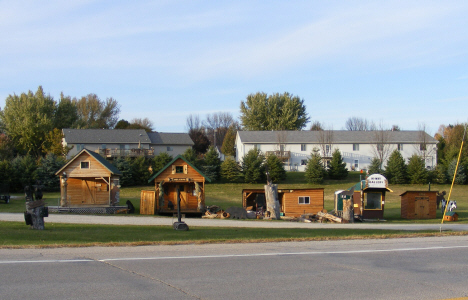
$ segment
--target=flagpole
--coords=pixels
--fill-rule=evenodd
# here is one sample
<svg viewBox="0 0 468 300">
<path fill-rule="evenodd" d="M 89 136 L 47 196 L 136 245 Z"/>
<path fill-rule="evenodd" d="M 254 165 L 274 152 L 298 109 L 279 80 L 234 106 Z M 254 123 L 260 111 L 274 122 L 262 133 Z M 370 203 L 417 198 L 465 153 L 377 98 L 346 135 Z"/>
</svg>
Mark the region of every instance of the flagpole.
<svg viewBox="0 0 468 300">
<path fill-rule="evenodd" d="M 466 131 L 466 124 L 464 127 L 464 132 L 462 140 L 458 157 L 456 167 L 454 173 L 450 190 L 446 203 L 443 216 L 442 219 L 440 229 L 440 233 L 442 230 L 442 225 L 444 221 L 444 219 L 450 199 L 452 191 L 456 177 L 461 156 L 464 142 Z"/>
</svg>

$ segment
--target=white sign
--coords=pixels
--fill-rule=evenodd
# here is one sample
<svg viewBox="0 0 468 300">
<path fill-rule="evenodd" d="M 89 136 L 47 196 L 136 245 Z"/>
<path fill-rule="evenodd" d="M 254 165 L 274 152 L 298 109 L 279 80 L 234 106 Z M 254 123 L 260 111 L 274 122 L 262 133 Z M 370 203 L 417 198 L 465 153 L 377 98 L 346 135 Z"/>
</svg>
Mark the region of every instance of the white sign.
<svg viewBox="0 0 468 300">
<path fill-rule="evenodd" d="M 382 188 L 384 189 L 388 187 L 388 183 L 386 178 L 383 175 L 379 174 L 373 174 L 367 178 L 366 181 L 366 187 L 369 188 Z"/>
</svg>

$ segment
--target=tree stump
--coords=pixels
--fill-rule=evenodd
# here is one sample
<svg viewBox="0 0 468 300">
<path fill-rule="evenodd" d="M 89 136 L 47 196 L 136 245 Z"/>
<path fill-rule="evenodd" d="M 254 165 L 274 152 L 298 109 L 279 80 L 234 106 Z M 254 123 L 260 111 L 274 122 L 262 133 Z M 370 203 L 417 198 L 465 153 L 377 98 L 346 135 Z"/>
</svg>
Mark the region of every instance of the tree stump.
<svg viewBox="0 0 468 300">
<path fill-rule="evenodd" d="M 264 186 L 265 191 L 266 205 L 266 215 L 268 218 L 268 214 L 271 219 L 280 219 L 280 205 L 278 200 L 278 196 L 277 185 L 275 184 L 269 184 Z"/>
<path fill-rule="evenodd" d="M 352 198 L 348 200 L 344 199 L 343 200 L 343 222 L 346 223 L 354 223 L 354 213 L 353 200 Z"/>
<path fill-rule="evenodd" d="M 42 198 L 42 186 L 37 184 L 34 188 L 34 195 L 32 189 L 28 186 L 25 187 L 25 194 L 26 200 L 25 207 L 26 205 L 25 217 L 26 225 L 31 225 L 31 229 L 44 230 L 44 217 L 48 217 L 48 209 L 45 205 L 45 201 Z M 36 197 L 36 201 L 34 201 L 34 196 Z"/>
</svg>

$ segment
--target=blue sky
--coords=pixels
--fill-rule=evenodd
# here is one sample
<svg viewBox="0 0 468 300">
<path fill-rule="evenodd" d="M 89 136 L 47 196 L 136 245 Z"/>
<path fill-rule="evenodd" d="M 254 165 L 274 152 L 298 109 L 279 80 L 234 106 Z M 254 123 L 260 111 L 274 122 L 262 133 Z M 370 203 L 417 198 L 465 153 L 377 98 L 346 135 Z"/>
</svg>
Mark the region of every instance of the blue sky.
<svg viewBox="0 0 468 300">
<path fill-rule="evenodd" d="M 395 124 L 404 130 L 417 130 L 419 124 L 425 124 L 428 132 L 434 135 L 440 125 L 468 121 L 468 1 L 122 1 L 0 1 L 0 107 L 8 95 L 35 90 L 40 85 L 57 100 L 62 93 L 77 98 L 94 92 L 103 100 L 111 96 L 121 104 L 120 118 L 128 120 L 149 117 L 158 132 L 183 132 L 188 114 L 199 115 L 201 119 L 213 112 L 230 112 L 238 118 L 240 103 L 249 94 L 258 92 L 275 93 L 289 92 L 304 99 L 311 120 L 322 122 L 327 128 L 344 129 L 347 118 L 356 116 L 389 126 Z"/>
</svg>

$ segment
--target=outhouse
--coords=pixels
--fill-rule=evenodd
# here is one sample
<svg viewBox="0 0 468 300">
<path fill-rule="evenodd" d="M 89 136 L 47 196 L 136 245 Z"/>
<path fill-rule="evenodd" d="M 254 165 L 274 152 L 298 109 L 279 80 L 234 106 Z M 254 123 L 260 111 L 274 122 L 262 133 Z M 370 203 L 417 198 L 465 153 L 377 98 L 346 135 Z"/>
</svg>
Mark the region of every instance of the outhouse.
<svg viewBox="0 0 468 300">
<path fill-rule="evenodd" d="M 121 172 L 98 153 L 85 149 L 83 149 L 71 159 L 59 170 L 54 174 L 60 177 L 61 194 L 60 207 L 107 207 L 119 205 L 120 190 L 119 179 Z"/>
<path fill-rule="evenodd" d="M 140 214 L 147 214 L 151 215 L 155 214 L 174 213 L 177 211 L 177 205 L 180 198 L 180 209 L 181 213 L 190 214 L 197 214 L 202 215 L 205 211 L 205 182 L 210 180 L 199 170 L 182 156 L 178 155 L 157 173 L 152 176 L 148 181 L 149 183 L 154 181 L 155 187 L 155 191 L 141 191 Z"/>
<path fill-rule="evenodd" d="M 386 192 L 392 192 L 392 190 L 388 188 L 388 181 L 382 174 L 373 174 L 354 186 L 354 193 L 353 197 L 354 207 L 354 216 L 364 220 L 367 219 L 372 219 L 383 220 L 384 218 L 385 196 Z"/>
<path fill-rule="evenodd" d="M 280 205 L 280 212 L 283 216 L 294 217 L 299 217 L 304 214 L 315 214 L 323 209 L 324 205 L 324 188 L 297 189 L 283 188 L 278 190 L 278 198 Z M 265 189 L 243 189 L 242 194 L 244 208 L 251 208 L 254 210 L 258 210 L 263 200 L 264 203 L 265 195 Z"/>
<path fill-rule="evenodd" d="M 436 219 L 436 212 L 437 191 L 407 191 L 400 195 L 401 199 L 401 217 L 404 219 Z"/>
</svg>

